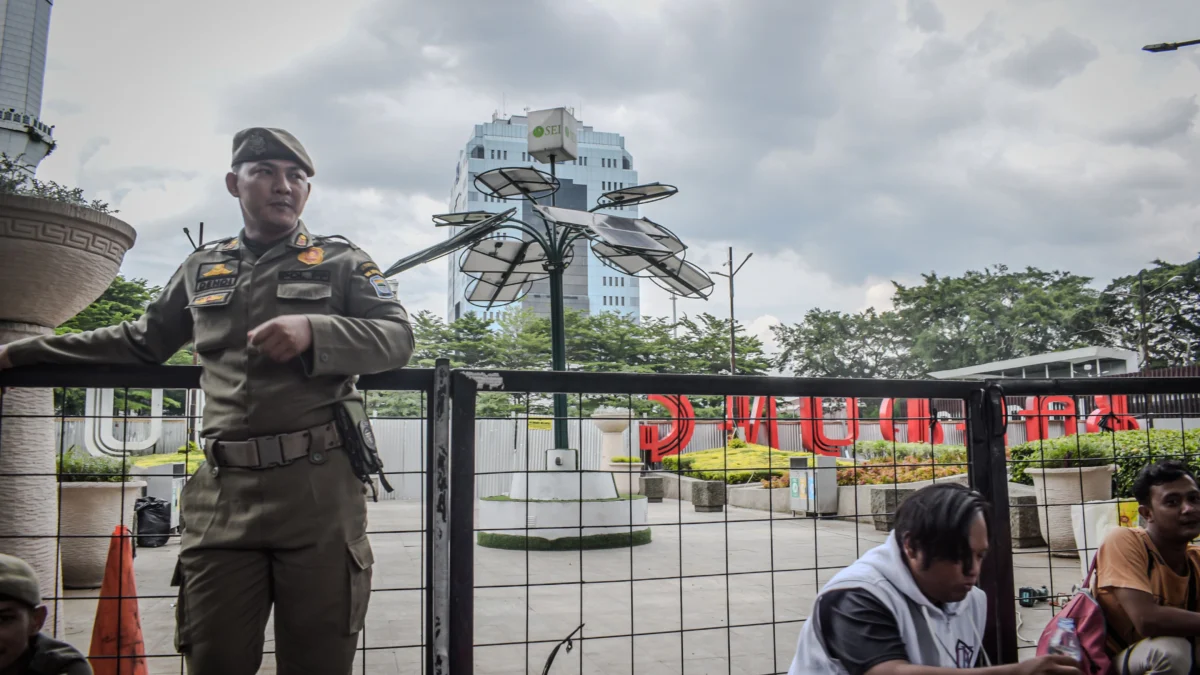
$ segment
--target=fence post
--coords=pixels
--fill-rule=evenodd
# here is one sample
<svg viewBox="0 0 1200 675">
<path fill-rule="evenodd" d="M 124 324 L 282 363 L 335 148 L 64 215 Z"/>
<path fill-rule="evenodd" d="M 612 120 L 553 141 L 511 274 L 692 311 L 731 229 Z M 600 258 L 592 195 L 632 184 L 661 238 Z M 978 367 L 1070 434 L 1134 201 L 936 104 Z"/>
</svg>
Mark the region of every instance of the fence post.
<svg viewBox="0 0 1200 675">
<path fill-rule="evenodd" d="M 450 373 L 449 359 L 436 359 L 432 387 L 428 393 L 427 410 L 427 451 L 425 471 L 426 554 L 425 625 L 426 673 L 432 675 L 446 675 L 449 671 L 449 632 L 444 628 L 448 625 L 450 588 L 450 521 L 449 517 L 450 451 Z"/>
<path fill-rule="evenodd" d="M 980 586 L 987 593 L 989 608 L 983 646 L 994 664 L 1017 663 L 1018 655 L 1010 516 L 1005 438 L 1005 416 L 1001 386 L 989 384 L 983 389 L 974 391 L 968 401 L 968 459 L 971 484 L 990 504 L 989 553 L 981 569 Z"/>
<path fill-rule="evenodd" d="M 476 411 L 477 382 L 457 371 L 452 374 L 451 387 L 451 401 L 449 497 L 450 543 L 449 575 L 448 620 L 443 626 L 449 634 L 448 645 L 449 668 L 444 672 L 456 675 L 473 673 L 474 581 L 474 551 L 475 541 L 474 526 Z"/>
</svg>

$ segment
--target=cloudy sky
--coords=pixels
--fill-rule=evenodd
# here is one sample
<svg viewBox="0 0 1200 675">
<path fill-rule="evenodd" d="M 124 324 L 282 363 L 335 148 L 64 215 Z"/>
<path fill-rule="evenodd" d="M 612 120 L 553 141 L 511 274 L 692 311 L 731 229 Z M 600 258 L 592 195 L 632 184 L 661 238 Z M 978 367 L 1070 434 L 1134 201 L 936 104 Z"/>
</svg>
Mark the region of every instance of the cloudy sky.
<svg viewBox="0 0 1200 675">
<path fill-rule="evenodd" d="M 643 178 L 677 184 L 681 195 L 644 211 L 682 235 L 703 267 L 716 269 L 729 245 L 755 255 L 738 279 L 738 315 L 761 331 L 773 321 L 796 321 L 811 306 L 849 310 L 887 306 L 891 280 L 912 281 L 925 271 L 953 274 L 995 263 L 1065 269 L 1107 280 L 1159 258 L 1181 263 L 1200 252 L 1200 146 L 1196 129 L 1200 47 L 1153 55 L 1139 50 L 1143 44 L 1200 38 L 1200 5 L 1192 1 L 1054 0 L 605 0 L 601 1 L 219 0 L 191 3 L 110 0 L 59 2 L 53 8 L 43 119 L 57 126 L 58 151 L 43 163 L 38 176 L 72 184 L 115 205 L 140 234 L 122 271 L 161 284 L 191 249 L 180 229 L 204 221 L 209 238 L 233 234 L 241 227 L 236 203 L 222 187 L 234 131 L 247 126 L 282 126 L 299 135 L 319 167 L 306 219 L 313 231 L 346 234 L 385 265 L 439 238 L 427 216 L 445 209 L 458 154 L 473 128 L 506 103 L 508 111 L 569 105 L 596 129 L 623 133 Z M 402 276 L 409 310 L 445 311 L 445 264 L 435 263 Z M 670 315 L 668 296 L 655 289 L 645 292 L 644 314 Z M 709 302 L 683 301 L 679 311 L 726 313 L 723 290 Z"/>
</svg>

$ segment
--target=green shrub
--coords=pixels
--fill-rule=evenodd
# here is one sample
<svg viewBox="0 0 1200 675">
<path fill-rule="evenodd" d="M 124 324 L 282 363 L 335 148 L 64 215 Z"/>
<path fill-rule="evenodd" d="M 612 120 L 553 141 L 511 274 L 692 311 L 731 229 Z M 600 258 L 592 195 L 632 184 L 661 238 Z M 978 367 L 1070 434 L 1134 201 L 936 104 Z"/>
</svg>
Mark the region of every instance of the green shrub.
<svg viewBox="0 0 1200 675">
<path fill-rule="evenodd" d="M 662 463 L 664 471 L 679 471 L 682 475 L 707 480 L 723 481 L 729 484 L 741 484 L 767 480 L 773 477 L 786 477 L 789 472 L 789 457 L 811 457 L 812 453 L 775 450 L 761 445 L 747 444 L 742 448 L 735 448 L 731 442 L 729 449 L 721 448 L 664 457 Z M 850 461 L 844 461 L 844 465 L 852 465 Z"/>
<path fill-rule="evenodd" d="M 1116 498 L 1132 497 L 1132 483 L 1140 469 L 1150 463 L 1164 459 L 1179 459 L 1189 465 L 1193 471 L 1200 471 L 1200 429 L 1183 431 L 1164 429 L 1154 429 L 1075 435 L 1017 445 L 1009 449 L 1011 481 L 1031 485 L 1032 481 L 1025 472 L 1025 468 L 1069 468 L 1079 466 L 1100 466 L 1115 463 L 1117 470 L 1114 478 Z"/>
<path fill-rule="evenodd" d="M 132 466 L 120 459 L 109 457 L 94 457 L 85 453 L 79 453 L 74 445 L 56 460 L 58 478 L 59 482 L 124 482 Z"/>
<path fill-rule="evenodd" d="M 882 440 L 875 440 L 855 443 L 851 448 L 854 458 L 861 461 L 866 460 L 885 459 L 890 461 L 896 458 L 914 458 L 924 460 L 934 459 L 938 463 L 953 463 L 958 461 L 965 451 L 965 447 L 961 445 L 933 445 L 926 443 L 905 443 Z"/>
<path fill-rule="evenodd" d="M 735 436 L 728 440 L 727 446 L 732 449 L 742 449 L 746 448 L 750 446 L 746 441 L 739 437 Z"/>
<path fill-rule="evenodd" d="M 640 463 L 643 461 L 641 457 L 623 456 L 617 456 L 619 457 L 614 457 L 609 460 L 613 463 Z"/>
</svg>

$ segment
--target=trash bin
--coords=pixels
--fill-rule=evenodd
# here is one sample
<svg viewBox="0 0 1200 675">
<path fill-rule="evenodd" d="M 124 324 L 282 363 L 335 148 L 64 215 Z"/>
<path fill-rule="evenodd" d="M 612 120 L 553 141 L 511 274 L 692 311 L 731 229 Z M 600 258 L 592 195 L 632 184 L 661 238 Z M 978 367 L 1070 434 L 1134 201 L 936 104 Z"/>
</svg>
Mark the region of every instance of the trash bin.
<svg viewBox="0 0 1200 675">
<path fill-rule="evenodd" d="M 153 497 L 141 497 L 136 500 L 134 508 L 136 514 L 137 526 L 136 544 L 140 547 L 161 547 L 167 543 L 170 533 L 171 522 L 170 504 L 165 500 Z"/>
</svg>

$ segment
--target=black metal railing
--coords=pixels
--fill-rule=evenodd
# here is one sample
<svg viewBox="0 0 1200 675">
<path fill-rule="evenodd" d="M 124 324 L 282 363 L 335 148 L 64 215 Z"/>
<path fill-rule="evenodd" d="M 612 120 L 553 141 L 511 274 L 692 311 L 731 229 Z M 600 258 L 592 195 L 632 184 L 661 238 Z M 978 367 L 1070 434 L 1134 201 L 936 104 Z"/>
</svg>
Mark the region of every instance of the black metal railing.
<svg viewBox="0 0 1200 675">
<path fill-rule="evenodd" d="M 409 503 L 372 505 L 372 536 L 405 539 L 397 553 L 419 538 L 418 551 L 389 560 L 388 547 L 381 547 L 368 626 L 355 672 L 431 672 L 541 672 L 552 657 L 555 672 L 786 673 L 815 594 L 837 571 L 886 538 L 893 510 L 914 487 L 942 479 L 968 482 L 992 505 L 990 549 L 979 583 L 990 597 L 985 646 L 994 663 L 1029 657 L 1038 633 L 1080 581 L 1079 566 L 1099 545 L 1093 532 L 1080 543 L 1060 531 L 1064 523 L 1084 529 L 1106 501 L 1126 500 L 1132 468 L 1163 456 L 1164 441 L 1190 462 L 1200 456 L 1192 430 L 1200 425 L 1188 408 L 1158 407 L 1134 411 L 1127 401 L 1166 401 L 1200 393 L 1200 378 L 964 381 L 866 380 L 455 370 L 442 363 L 432 370 L 408 370 L 361 378 L 359 387 L 370 392 L 419 392 L 419 408 L 377 399 L 379 410 L 416 410 L 422 421 L 420 463 L 385 466 L 389 477 L 420 476 L 420 487 Z M 568 395 L 570 434 L 585 470 L 571 473 L 582 499 L 585 475 L 611 469 L 598 463 L 604 443 L 590 416 L 599 405 L 620 407 L 629 426 L 619 442 L 624 455 L 645 460 L 646 469 L 624 477 L 630 493 L 645 492 L 644 478 L 661 478 L 667 494 L 661 503 L 641 504 L 639 494 L 618 500 L 617 520 L 588 522 L 583 501 L 570 502 L 577 515 L 568 524 L 538 521 L 528 498 L 517 500 L 525 518 L 505 524 L 485 520 L 513 497 L 509 488 L 546 472 L 540 450 L 551 448 L 551 393 Z M 726 435 L 707 453 L 651 457 L 636 426 L 725 418 L 745 437 L 760 423 L 759 439 L 788 452 L 804 450 L 763 432 L 773 421 L 835 436 L 853 428 L 850 399 L 857 410 L 876 410 L 892 402 L 888 421 L 857 420 L 887 430 L 882 440 L 846 442 L 837 475 L 838 511 L 814 516 L 793 513 L 786 455 L 762 452 L 749 465 L 736 458 L 742 442 Z M 187 367 L 43 368 L 0 372 L 0 387 L 65 389 L 79 387 L 194 389 L 199 369 Z M 1080 497 L 1053 495 L 1046 485 L 1032 486 L 1026 468 L 1073 468 Z M 1112 487 L 1098 500 L 1082 487 L 1088 468 L 1110 461 L 1117 469 Z M 654 394 L 692 397 L 697 405 L 692 415 L 666 414 L 646 402 Z M 173 601 L 173 594 L 151 576 L 143 588 L 139 562 L 139 599 L 147 608 Z M 721 483 L 720 511 L 703 511 L 690 493 L 698 482 Z M 154 650 L 152 672 L 181 672 L 178 657 L 166 648 Z M 418 527 L 388 527 L 392 508 L 419 510 Z M 63 600 L 93 608 L 97 594 L 65 593 Z M 755 397 L 778 398 L 779 409 L 754 410 Z M 0 431 L 18 422 L 0 399 Z M 575 549 L 551 536 L 578 529 Z M 1135 415 L 1142 421 L 1137 430 L 1113 432 Z M 744 408 L 731 409 L 728 397 L 749 397 Z M 55 546 L 65 539 L 60 521 Z"/>
</svg>

